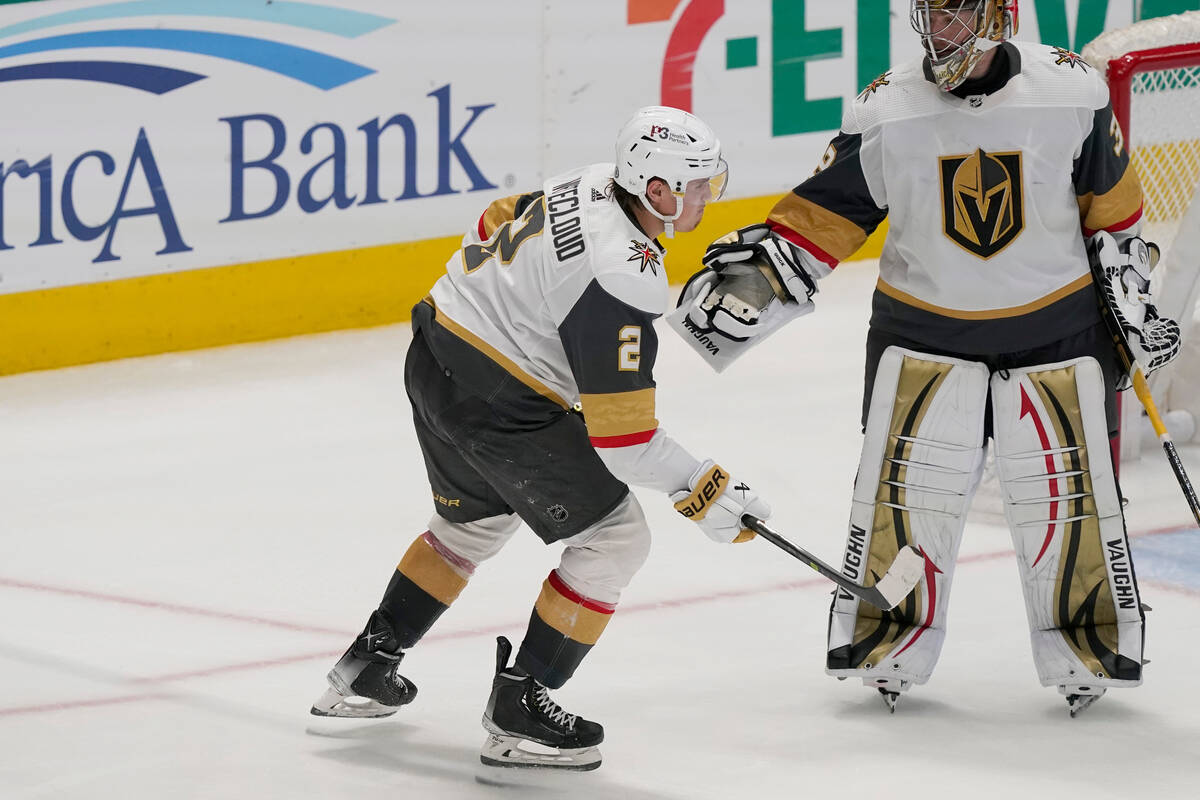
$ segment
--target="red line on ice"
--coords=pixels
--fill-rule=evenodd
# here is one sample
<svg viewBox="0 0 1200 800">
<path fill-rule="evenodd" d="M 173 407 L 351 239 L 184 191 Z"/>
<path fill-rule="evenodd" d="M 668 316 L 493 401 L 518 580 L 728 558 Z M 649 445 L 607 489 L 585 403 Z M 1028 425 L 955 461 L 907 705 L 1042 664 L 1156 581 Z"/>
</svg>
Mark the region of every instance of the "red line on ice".
<svg viewBox="0 0 1200 800">
<path fill-rule="evenodd" d="M 177 604 L 129 598 L 104 593 L 35 584 L 0 577 L 0 586 L 46 592 L 186 614 L 231 620 L 312 633 L 326 633 L 346 638 L 354 634 L 349 631 L 294 624 L 261 617 L 233 614 Z M 822 577 L 802 580 L 782 582 L 761 587 L 713 592 L 707 594 L 619 606 L 621 613 L 626 614 L 685 607 L 722 600 L 748 597 L 783 591 L 829 586 Z M 281 658 L 215 666 L 196 670 L 130 679 L 130 684 L 155 684 L 235 672 L 261 669 L 320 659 L 333 658 L 341 653 L 340 649 L 300 654 Z M 32 713 L 67 710 L 167 698 L 168 694 L 160 692 L 118 696 L 109 698 L 73 700 L 35 705 L 0 708 L 0 717 Z M 524 623 L 508 623 L 501 625 L 428 634 L 423 640 L 428 642 L 454 640 L 494 635 L 508 631 Z M 957 564 L 977 563 L 1013 556 L 1012 549 L 959 557 Z M 1199 599 L 1199 591 L 1143 579 L 1144 585 Z M 1131 534 L 1130 539 L 1193 530 L 1189 524 Z"/>
<path fill-rule="evenodd" d="M 148 600 L 95 591 L 27 582 L 0 576 L 0 587 L 14 588 L 140 607 L 180 614 L 243 622 L 301 632 L 347 636 L 347 631 L 301 624 L 250 615 L 246 615 L 167 602 Z"/>
</svg>

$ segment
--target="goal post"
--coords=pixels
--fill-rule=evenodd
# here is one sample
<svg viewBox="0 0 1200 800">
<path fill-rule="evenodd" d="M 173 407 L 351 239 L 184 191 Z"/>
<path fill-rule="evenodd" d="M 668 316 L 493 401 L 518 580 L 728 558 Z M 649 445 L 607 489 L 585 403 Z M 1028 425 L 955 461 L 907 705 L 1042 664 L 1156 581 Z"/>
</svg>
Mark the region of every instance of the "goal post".
<svg viewBox="0 0 1200 800">
<path fill-rule="evenodd" d="M 1163 314 L 1179 320 L 1184 336 L 1184 351 L 1176 361 L 1150 377 L 1151 390 L 1173 436 L 1180 442 L 1193 438 L 1200 413 L 1200 350 L 1195 322 L 1200 298 L 1200 10 L 1145 21 L 1102 35 L 1087 46 L 1082 54 L 1087 62 L 1106 73 L 1114 114 L 1126 135 L 1132 166 L 1136 169 L 1144 189 L 1143 237 L 1160 245 L 1164 257 L 1152 277 L 1156 301 Z M 1123 397 L 1120 460 L 1127 461 L 1139 457 L 1145 424 L 1137 399 L 1130 392 Z"/>
</svg>

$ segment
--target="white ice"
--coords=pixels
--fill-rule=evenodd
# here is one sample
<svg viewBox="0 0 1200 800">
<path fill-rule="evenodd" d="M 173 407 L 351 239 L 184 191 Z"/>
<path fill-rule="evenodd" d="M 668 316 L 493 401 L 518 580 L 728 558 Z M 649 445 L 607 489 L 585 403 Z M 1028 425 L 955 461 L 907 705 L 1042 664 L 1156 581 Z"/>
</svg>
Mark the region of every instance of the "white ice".
<svg viewBox="0 0 1200 800">
<path fill-rule="evenodd" d="M 497 633 L 519 641 L 540 585 L 559 555 L 525 531 L 480 572 L 403 667 L 421 689 L 416 702 L 385 721 L 322 720 L 307 713 L 330 667 L 378 600 L 396 563 L 433 512 L 401 378 L 408 326 L 400 325 L 0 378 L 0 798 L 504 798 L 508 797 L 657 798 L 1194 798 L 1200 773 L 1200 536 L 1195 527 L 1164 459 L 1152 449 L 1123 476 L 1145 600 L 1149 605 L 1146 685 L 1110 694 L 1074 721 L 1060 696 L 1036 682 L 1011 545 L 994 497 L 981 496 L 965 535 L 944 655 L 931 682 L 910 692 L 891 716 L 872 690 L 822 674 L 829 583 L 764 541 L 730 547 L 711 543 L 657 494 L 638 492 L 656 536 L 653 551 L 599 644 L 558 698 L 566 708 L 605 724 L 604 766 L 554 789 L 497 789 L 475 781 Z M 852 263 L 823 283 L 816 314 L 799 321 L 719 377 L 663 328 L 659 365 L 659 419 L 697 456 L 712 456 L 774 504 L 776 528 L 833 563 L 839 561 L 858 450 L 863 341 L 874 269 Z M 1200 477 L 1200 452 L 1183 450 L 1194 477 Z"/>
</svg>

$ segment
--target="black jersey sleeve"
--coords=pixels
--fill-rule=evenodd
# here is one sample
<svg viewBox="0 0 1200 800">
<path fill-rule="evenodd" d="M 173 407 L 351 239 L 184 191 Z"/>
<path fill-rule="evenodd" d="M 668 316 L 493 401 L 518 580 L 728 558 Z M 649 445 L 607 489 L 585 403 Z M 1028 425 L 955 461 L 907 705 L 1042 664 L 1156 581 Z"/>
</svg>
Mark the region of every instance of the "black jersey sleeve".
<svg viewBox="0 0 1200 800">
<path fill-rule="evenodd" d="M 842 131 L 832 140 L 817 171 L 778 202 L 769 214 L 767 221 L 775 231 L 827 264 L 831 268 L 852 255 L 887 216 L 887 210 L 877 205 L 869 189 L 861 160 L 863 135 Z"/>
<path fill-rule="evenodd" d="M 1135 170 L 1131 164 L 1123 133 L 1110 104 L 1094 112 L 1091 130 L 1081 147 L 1080 156 L 1074 161 L 1073 180 L 1080 210 L 1081 226 L 1088 237 L 1101 229 L 1114 233 L 1129 229 L 1141 220 L 1143 204 L 1142 188 Z"/>
<path fill-rule="evenodd" d="M 597 280 L 592 280 L 559 328 L 559 334 L 567 359 L 580 391 L 582 409 L 592 442 L 597 447 L 622 447 L 649 441 L 658 427 L 655 410 L 653 369 L 659 345 L 653 324 L 657 316 L 627 304 L 605 291 Z"/>
</svg>

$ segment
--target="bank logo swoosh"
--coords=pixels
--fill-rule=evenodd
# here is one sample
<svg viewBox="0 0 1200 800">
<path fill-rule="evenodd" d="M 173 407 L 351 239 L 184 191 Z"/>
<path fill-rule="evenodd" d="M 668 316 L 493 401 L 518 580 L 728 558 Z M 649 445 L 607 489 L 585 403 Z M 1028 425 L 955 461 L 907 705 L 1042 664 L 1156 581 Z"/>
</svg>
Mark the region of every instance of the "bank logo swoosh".
<svg viewBox="0 0 1200 800">
<path fill-rule="evenodd" d="M 39 79 L 66 79 L 110 83 L 162 95 L 208 76 L 163 65 L 107 60 L 53 61 L 4 67 L 4 59 L 28 54 L 101 47 L 139 48 L 199 54 L 264 69 L 327 91 L 374 73 L 373 69 L 332 55 L 262 37 L 182 28 L 178 29 L 137 27 L 86 31 L 46 36 L 3 45 L 4 39 L 57 26 L 152 15 L 242 19 L 319 31 L 350 39 L 392 24 L 395 19 L 305 2 L 246 3 L 242 0 L 131 0 L 50 14 L 0 28 L 0 82 Z"/>
</svg>

